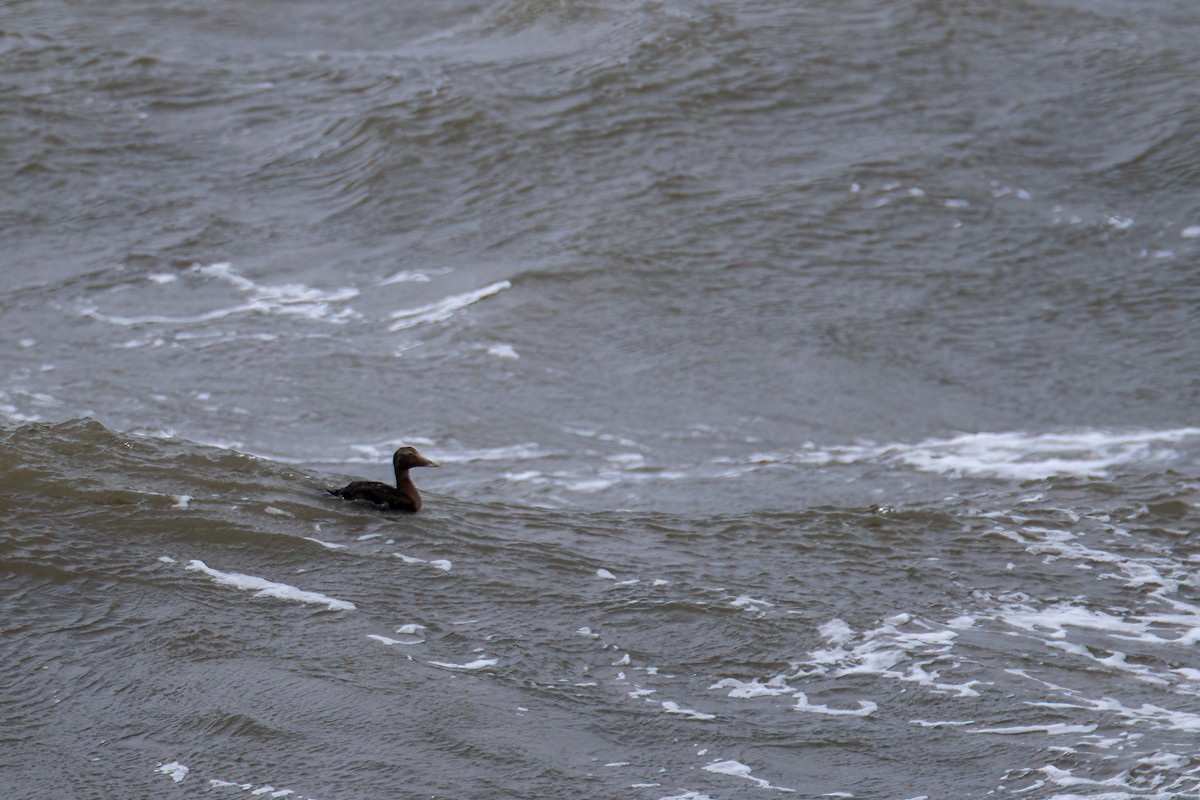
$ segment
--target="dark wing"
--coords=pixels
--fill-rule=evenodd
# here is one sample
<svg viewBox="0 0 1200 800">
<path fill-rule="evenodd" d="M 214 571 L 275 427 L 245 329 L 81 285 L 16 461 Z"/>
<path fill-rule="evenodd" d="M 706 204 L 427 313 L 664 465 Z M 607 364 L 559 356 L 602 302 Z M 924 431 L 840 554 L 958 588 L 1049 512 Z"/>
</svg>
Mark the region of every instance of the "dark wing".
<svg viewBox="0 0 1200 800">
<path fill-rule="evenodd" d="M 346 500 L 355 500 L 368 502 L 394 510 L 409 511 L 415 511 L 416 507 L 411 499 L 391 485 L 379 482 L 360 481 L 351 483 L 340 489 L 328 491 L 332 494 Z"/>
</svg>

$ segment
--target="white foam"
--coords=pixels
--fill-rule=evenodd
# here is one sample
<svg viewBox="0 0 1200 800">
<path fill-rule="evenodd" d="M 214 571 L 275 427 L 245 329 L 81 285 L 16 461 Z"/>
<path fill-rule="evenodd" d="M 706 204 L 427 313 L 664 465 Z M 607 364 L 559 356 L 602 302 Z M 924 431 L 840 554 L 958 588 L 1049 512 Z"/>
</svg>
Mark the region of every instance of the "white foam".
<svg viewBox="0 0 1200 800">
<path fill-rule="evenodd" d="M 795 691 L 796 704 L 792 707 L 796 710 L 831 715 L 854 716 L 868 716 L 877 710 L 877 704 L 871 701 L 858 701 L 859 709 L 847 709 L 833 708 L 827 705 L 811 703 L 804 692 Z"/>
<path fill-rule="evenodd" d="M 347 547 L 347 545 L 332 543 L 310 537 L 303 537 L 305 540 L 316 543 L 328 549 L 343 549 Z"/>
<path fill-rule="evenodd" d="M 163 563 L 168 564 L 173 564 L 177 563 L 176 559 L 169 556 L 159 556 L 158 560 Z"/>
<path fill-rule="evenodd" d="M 1139 556 L 1105 550 L 1085 543 L 1085 533 L 1026 525 L 1018 531 L 999 527 L 994 531 L 1018 543 L 1028 551 L 1050 560 L 1065 559 L 1081 562 L 1075 566 L 1090 568 L 1094 565 L 1106 569 L 1095 576 L 1100 580 L 1119 580 L 1124 587 L 1142 592 L 1150 601 L 1165 604 L 1166 610 L 1141 609 L 1136 615 L 1118 610 L 1095 609 L 1075 602 L 1060 602 L 1038 607 L 1025 602 L 1003 604 L 989 616 L 1049 646 L 1112 670 L 1124 671 L 1142 682 L 1163 686 L 1191 695 L 1200 694 L 1200 688 L 1195 683 L 1200 671 L 1160 668 L 1157 662 L 1129 661 L 1120 643 L 1134 641 L 1154 645 L 1192 646 L 1200 641 L 1200 607 L 1176 598 L 1180 586 L 1194 582 L 1189 567 L 1174 558 L 1156 554 Z M 1112 640 L 1106 652 L 1095 646 L 1097 634 Z M 1079 630 L 1088 632 L 1086 643 L 1071 641 Z"/>
<path fill-rule="evenodd" d="M 234 271 L 230 263 L 220 263 L 205 267 L 199 266 L 192 268 L 198 273 L 224 281 L 249 294 L 251 299 L 249 304 L 254 311 L 271 314 L 299 315 L 316 320 L 341 323 L 358 314 L 348 309 L 333 314 L 327 304 L 343 302 L 359 296 L 359 290 L 351 287 L 330 291 L 323 291 L 301 284 L 289 284 L 270 286 L 258 284 Z"/>
<path fill-rule="evenodd" d="M 905 613 L 887 619 L 879 627 L 856 635 L 840 620 L 833 620 L 820 628 L 823 633 L 827 631 L 832 647 L 813 651 L 807 663 L 811 674 L 828 674 L 833 677 L 860 674 L 874 674 L 903 681 L 918 683 L 938 692 L 952 693 L 962 697 L 978 697 L 974 680 L 961 683 L 949 683 L 940 680 L 940 671 L 931 668 L 940 665 L 949 654 L 958 632 L 947 629 L 935 630 L 924 620 L 915 620 Z M 900 627 L 913 624 L 922 630 L 906 631 Z M 859 642 L 848 650 L 844 645 Z"/>
<path fill-rule="evenodd" d="M 614 480 L 602 478 L 588 478 L 573 481 L 563 482 L 563 487 L 570 491 L 588 493 L 592 493 L 604 490 L 610 488 L 615 484 Z"/>
<path fill-rule="evenodd" d="M 192 499 L 192 496 L 184 494 L 185 495 L 175 495 L 170 498 L 175 501 L 172 507 L 181 509 L 185 509 L 189 508 L 189 504 Z"/>
<path fill-rule="evenodd" d="M 691 719 L 700 720 L 711 720 L 716 718 L 716 715 L 682 707 L 677 703 L 673 701 L 663 701 L 659 704 L 669 713 L 685 716 Z"/>
<path fill-rule="evenodd" d="M 395 551 L 392 556 L 399 558 L 407 564 L 426 564 L 434 568 L 444 571 L 449 571 L 452 567 L 452 562 L 447 559 L 426 560 L 422 558 L 409 556 Z"/>
<path fill-rule="evenodd" d="M 1078 709 L 1110 713 L 1128 721 L 1126 725 L 1141 724 L 1153 728 L 1181 731 L 1193 734 L 1200 732 L 1200 714 L 1169 709 L 1150 703 L 1144 703 L 1136 707 L 1130 706 L 1113 697 L 1089 698 L 1081 692 L 1032 675 L 1021 669 L 1008 669 L 1009 673 L 1034 681 L 1066 697 L 1071 701 L 1026 702 L 1030 706 L 1060 711 L 1064 709 Z"/>
<path fill-rule="evenodd" d="M 424 324 L 440 322 L 450 319 L 457 312 L 483 299 L 510 288 L 512 284 L 507 280 L 503 280 L 474 291 L 447 297 L 439 301 L 415 308 L 396 311 L 389 316 L 395 321 L 388 328 L 393 332 L 418 326 Z"/>
<path fill-rule="evenodd" d="M 742 699 L 768 696 L 791 695 L 797 691 L 785 683 L 782 676 L 776 676 L 765 684 L 755 680 L 745 682 L 731 678 L 725 678 L 710 686 L 709 689 L 730 689 L 727 696 Z"/>
<path fill-rule="evenodd" d="M 367 634 L 366 637 L 378 641 L 385 645 L 391 646 L 390 645 L 402 644 L 405 642 L 380 635 L 372 634 Z"/>
<path fill-rule="evenodd" d="M 1180 235 L 1184 238 L 1200 238 L 1200 224 L 1195 226 L 1188 226 L 1182 229 Z"/>
<path fill-rule="evenodd" d="M 439 453 L 438 460 L 443 463 L 465 463 L 499 461 L 527 460 L 544 458 L 552 454 L 541 449 L 537 443 L 532 442 L 487 448 L 482 448 L 446 453 Z"/>
<path fill-rule="evenodd" d="M 774 607 L 773 603 L 763 600 L 754 598 L 746 595 L 742 595 L 731 601 L 730 605 L 740 608 L 757 611 L 767 608 Z"/>
<path fill-rule="evenodd" d="M 1034 609 L 1024 606 L 1003 610 L 998 613 L 997 618 L 1013 626 L 1032 632 L 1039 632 L 1054 638 L 1065 638 L 1068 628 L 1081 628 L 1121 634 L 1148 641 L 1165 641 L 1159 637 L 1147 634 L 1152 626 L 1147 622 L 1131 622 L 1103 611 L 1098 611 L 1079 606 L 1057 604 L 1046 608 Z"/>
<path fill-rule="evenodd" d="M 1094 724 L 1075 725 L 1063 723 L 1054 723 L 1054 724 L 971 729 L 966 732 L 971 733 L 1002 734 L 1009 735 L 1031 733 L 1044 733 L 1050 735 L 1060 735 L 1072 733 L 1090 733 L 1096 730 L 1098 726 Z"/>
<path fill-rule="evenodd" d="M 595 571 L 595 574 L 598 578 L 615 581 L 616 579 L 614 574 L 608 570 L 603 568 L 600 568 Z"/>
<path fill-rule="evenodd" d="M 823 624 L 818 627 L 818 633 L 827 640 L 835 644 L 843 644 L 851 640 L 854 635 L 854 630 L 842 620 L 836 618 Z"/>
<path fill-rule="evenodd" d="M 243 313 L 255 313 L 300 316 L 315 320 L 340 324 L 357 315 L 351 308 L 334 312 L 328 304 L 344 302 L 359 295 L 358 289 L 346 288 L 328 292 L 312 288 L 302 284 L 292 284 L 269 286 L 258 284 L 237 273 L 228 262 L 206 266 L 195 265 L 192 269 L 193 273 L 217 279 L 232 285 L 250 296 L 247 302 L 213 310 L 196 315 L 175 317 L 159 315 L 128 317 L 101 313 L 93 306 L 82 308 L 81 314 L 96 320 L 123 326 L 135 326 L 149 324 L 186 324 L 212 321 Z"/>
<path fill-rule="evenodd" d="M 500 476 L 505 480 L 512 482 L 531 482 L 529 481 L 539 482 L 538 479 L 544 479 L 543 473 L 536 470 L 528 470 L 521 472 L 508 472 L 504 473 Z"/>
<path fill-rule="evenodd" d="M 382 462 L 389 462 L 396 448 L 405 441 L 417 445 L 435 445 L 432 440 L 415 437 L 406 440 L 391 440 L 378 444 L 354 444 L 347 447 L 357 455 L 312 454 L 301 457 L 294 457 L 277 454 L 267 454 L 271 459 L 285 463 L 362 464 L 376 464 Z M 444 464 L 540 459 L 552 454 L 541 450 L 536 443 L 528 442 L 519 444 L 437 453 L 437 462 Z"/>
<path fill-rule="evenodd" d="M 913 444 L 904 443 L 847 445 L 824 448 L 813 446 L 794 454 L 756 453 L 747 460 L 753 464 L 794 463 L 821 464 L 891 463 L 929 472 L 958 475 L 976 475 L 1024 481 L 1044 479 L 1055 475 L 1102 476 L 1114 467 L 1131 462 L 1175 457 L 1167 445 L 1200 435 L 1200 428 L 1189 427 L 1156 431 L 1138 431 L 1126 433 L 1099 431 L 1034 434 L 1019 432 L 965 434 L 945 439 L 929 439 Z"/>
<path fill-rule="evenodd" d="M 519 359 L 519 355 L 513 346 L 508 344 L 494 344 L 487 347 L 486 351 L 488 354 L 502 359 L 515 360 Z"/>
<path fill-rule="evenodd" d="M 380 285 L 386 285 L 404 282 L 409 282 L 428 283 L 434 277 L 446 274 L 452 271 L 450 268 L 442 268 L 434 270 L 401 270 L 380 281 Z"/>
<path fill-rule="evenodd" d="M 190 560 L 185 568 L 190 571 L 200 571 L 220 583 L 240 589 L 254 592 L 255 597 L 269 597 L 308 604 L 323 605 L 332 610 L 355 610 L 356 606 L 352 603 L 313 592 L 305 591 L 289 585 L 270 581 L 257 577 L 239 573 L 218 571 L 207 566 L 204 562 L 197 560 Z"/>
<path fill-rule="evenodd" d="M 1086 794 L 1056 794 L 1049 796 L 1040 792 L 1038 796 L 1053 800 L 1165 800 L 1195 796 L 1196 783 L 1195 770 L 1189 770 L 1180 775 L 1173 774 L 1170 770 L 1181 769 L 1191 761 L 1169 753 L 1159 753 L 1152 757 L 1139 759 L 1136 768 L 1123 770 L 1107 778 L 1100 779 L 1077 776 L 1071 770 L 1052 765 L 1046 765 L 1031 772 L 1045 776 L 1023 789 L 1023 791 L 1037 790 L 1049 785 L 1064 787 L 1102 787 L 1108 791 L 1098 793 L 1090 791 Z"/>
<path fill-rule="evenodd" d="M 740 762 L 732 760 L 726 760 L 712 763 L 701 768 L 707 771 L 744 779 L 755 782 L 760 788 L 771 789 L 783 792 L 794 793 L 795 789 L 775 786 L 766 780 L 753 776 L 750 767 Z"/>
<path fill-rule="evenodd" d="M 255 789 L 253 783 L 228 781 L 214 778 L 209 778 L 208 787 L 212 789 L 236 789 L 243 792 L 249 792 L 251 797 L 269 798 L 282 798 L 295 796 L 296 800 L 317 800 L 315 798 L 298 795 L 294 789 L 278 788 L 270 784 L 264 784 Z"/>
<path fill-rule="evenodd" d="M 129 327 L 148 324 L 185 324 L 211 321 L 254 310 L 253 304 L 244 304 L 189 316 L 173 316 L 151 315 L 136 317 L 128 317 L 101 313 L 95 306 L 86 306 L 80 310 L 80 315 L 99 321 L 121 326 Z M 154 344 L 151 340 L 129 340 L 116 346 L 129 349 Z M 155 340 L 161 345 L 163 339 Z"/>
<path fill-rule="evenodd" d="M 497 664 L 499 660 L 495 658 L 482 658 L 474 661 L 463 664 L 458 664 L 443 662 L 431 661 L 427 663 L 433 666 L 453 670 L 472 671 L 479 670 Z"/>
<path fill-rule="evenodd" d="M 180 783 L 185 779 L 190 771 L 188 767 L 176 761 L 157 767 L 156 772 L 162 773 L 171 777 L 175 783 Z"/>
<path fill-rule="evenodd" d="M 395 633 L 406 638 L 392 641 L 406 645 L 421 644 L 425 642 L 425 633 L 427 629 L 424 625 L 413 623 L 409 623 L 400 626 L 396 628 Z"/>
</svg>

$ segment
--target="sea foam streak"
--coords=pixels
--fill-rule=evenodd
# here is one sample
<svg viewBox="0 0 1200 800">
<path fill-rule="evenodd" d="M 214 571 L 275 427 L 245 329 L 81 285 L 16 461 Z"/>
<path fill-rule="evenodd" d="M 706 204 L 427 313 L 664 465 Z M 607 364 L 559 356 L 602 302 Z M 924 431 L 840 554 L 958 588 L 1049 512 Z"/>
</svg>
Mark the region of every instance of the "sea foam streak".
<svg viewBox="0 0 1200 800">
<path fill-rule="evenodd" d="M 740 762 L 732 760 L 727 760 L 709 764 L 702 768 L 707 771 L 753 781 L 761 788 L 772 789 L 783 792 L 794 793 L 796 789 L 775 786 L 766 780 L 752 775 L 750 767 Z"/>
<path fill-rule="evenodd" d="M 254 592 L 255 597 L 268 597 L 324 606 L 331 610 L 355 610 L 356 606 L 352 603 L 317 593 L 303 590 L 286 584 L 269 581 L 258 577 L 232 572 L 224 572 L 210 568 L 204 562 L 197 560 L 190 560 L 185 568 L 190 571 L 199 571 L 211 577 L 219 583 Z"/>
<path fill-rule="evenodd" d="M 511 281 L 503 280 L 474 291 L 448 297 L 436 302 L 415 308 L 396 311 L 389 316 L 395 321 L 388 328 L 392 331 L 397 331 L 429 323 L 445 321 L 453 316 L 456 312 L 485 298 L 496 294 L 511 287 Z"/>
<path fill-rule="evenodd" d="M 1175 455 L 1164 446 L 1200 435 L 1200 428 L 1189 427 L 1156 431 L 1140 431 L 1124 433 L 1097 431 L 1033 434 L 1021 432 L 973 433 L 943 439 L 928 439 L 918 443 L 862 444 L 810 448 L 791 454 L 761 453 L 750 457 L 752 463 L 852 464 L 871 462 L 884 462 L 928 472 L 959 475 L 977 475 L 1024 481 L 1044 479 L 1056 475 L 1101 476 L 1120 464 Z"/>
<path fill-rule="evenodd" d="M 230 263 L 219 263 L 207 266 L 196 265 L 191 268 L 193 273 L 227 282 L 250 297 L 246 302 L 195 315 L 178 317 L 155 315 L 132 317 L 105 314 L 90 306 L 83 309 L 80 314 L 96 320 L 124 326 L 148 324 L 185 324 L 211 321 L 242 313 L 255 313 L 302 316 L 310 319 L 341 324 L 358 314 L 350 308 L 333 312 L 328 304 L 342 302 L 358 296 L 359 291 L 351 287 L 327 292 L 301 284 L 287 284 L 270 286 L 256 283 L 234 271 Z"/>
</svg>

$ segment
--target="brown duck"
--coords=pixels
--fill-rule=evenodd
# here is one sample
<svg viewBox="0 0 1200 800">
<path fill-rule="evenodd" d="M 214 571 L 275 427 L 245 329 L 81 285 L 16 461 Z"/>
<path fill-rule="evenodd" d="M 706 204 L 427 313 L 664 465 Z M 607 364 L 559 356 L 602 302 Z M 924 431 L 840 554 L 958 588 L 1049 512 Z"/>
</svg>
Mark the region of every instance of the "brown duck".
<svg viewBox="0 0 1200 800">
<path fill-rule="evenodd" d="M 397 450 L 393 456 L 396 486 L 374 481 L 355 481 L 340 489 L 330 489 L 328 493 L 346 500 L 363 500 L 394 511 L 417 512 L 422 506 L 421 497 L 416 487 L 409 476 L 409 469 L 416 467 L 438 467 L 439 464 L 421 455 L 415 448 L 407 446 Z"/>
</svg>

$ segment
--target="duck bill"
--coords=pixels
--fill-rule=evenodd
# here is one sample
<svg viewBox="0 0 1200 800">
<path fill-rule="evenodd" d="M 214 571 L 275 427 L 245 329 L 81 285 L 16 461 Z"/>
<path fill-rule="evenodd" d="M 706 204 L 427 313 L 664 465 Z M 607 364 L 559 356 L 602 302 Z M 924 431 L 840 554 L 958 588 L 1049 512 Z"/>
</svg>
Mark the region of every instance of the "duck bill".
<svg viewBox="0 0 1200 800">
<path fill-rule="evenodd" d="M 442 466 L 439 463 L 424 457 L 422 457 L 421 463 L 415 464 L 415 466 L 426 467 L 438 467 Z"/>
</svg>

